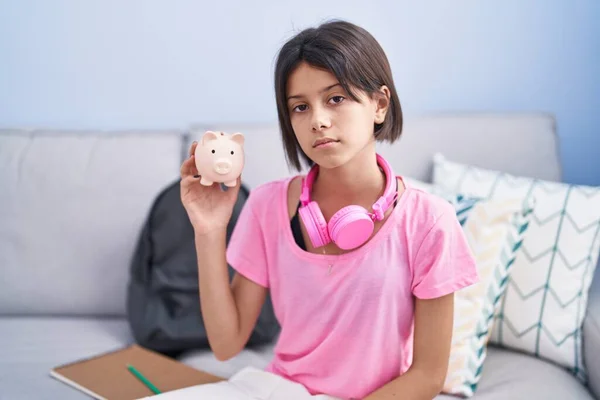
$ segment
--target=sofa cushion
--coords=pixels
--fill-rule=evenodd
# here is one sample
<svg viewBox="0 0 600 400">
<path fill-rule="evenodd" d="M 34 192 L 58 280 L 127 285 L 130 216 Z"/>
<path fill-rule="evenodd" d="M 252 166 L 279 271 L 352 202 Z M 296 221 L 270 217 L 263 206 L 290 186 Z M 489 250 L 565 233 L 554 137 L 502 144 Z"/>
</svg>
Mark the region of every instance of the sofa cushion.
<svg viewBox="0 0 600 400">
<path fill-rule="evenodd" d="M 2 343 L 0 347 L 0 399 L 21 399 L 25 400 L 42 398 L 69 400 L 86 400 L 88 396 L 53 378 L 48 374 L 53 367 L 106 352 L 132 343 L 132 338 L 126 320 L 121 318 L 41 317 L 0 317 L 0 327 L 2 327 Z"/>
<path fill-rule="evenodd" d="M 475 394 L 471 399 L 476 400 L 495 400 L 518 399 L 529 400 L 534 399 L 557 400 L 571 399 L 586 400 L 594 400 L 585 387 L 564 369 L 551 363 L 520 353 L 489 346 L 480 383 Z M 228 361 L 219 361 L 208 351 L 191 351 L 179 359 L 183 362 L 193 367 L 227 378 L 247 365 L 251 365 L 261 368 L 267 365 L 273 353 L 273 345 L 244 350 Z M 454 395 L 439 395 L 435 400 L 454 400 L 461 398 Z"/>
<path fill-rule="evenodd" d="M 4 130 L 0 132 L 0 259 L 3 283 L 0 292 L 0 314 L 125 315 L 125 297 L 129 266 L 137 237 L 154 197 L 165 186 L 179 176 L 181 137 L 179 132 L 71 132 Z"/>
<path fill-rule="evenodd" d="M 134 343 L 126 320 L 122 318 L 92 318 L 70 317 L 59 318 L 41 317 L 0 317 L 3 339 L 0 349 L 0 393 L 8 399 L 37 399 L 41 396 L 66 400 L 86 400 L 88 396 L 51 377 L 48 372 L 56 366 L 116 349 Z M 478 400 L 530 399 L 541 398 L 548 400 L 571 398 L 593 400 L 584 387 L 564 369 L 550 363 L 519 353 L 490 346 L 483 370 L 482 378 L 473 399 Z M 235 357 L 227 361 L 218 361 L 209 350 L 187 352 L 180 359 L 185 364 L 227 378 L 245 366 L 252 365 L 261 368 L 267 365 L 272 357 L 274 344 L 244 350 Z M 438 396 L 440 400 L 456 400 L 457 396 Z"/>
<path fill-rule="evenodd" d="M 557 365 L 531 356 L 526 354 L 489 345 L 488 350 L 488 355 L 485 362 L 481 380 L 476 393 L 471 399 L 476 400 L 529 400 L 533 399 L 556 400 L 572 399 L 585 400 L 593 400 L 594 398 L 585 387 L 565 369 Z M 457 400 L 452 396 L 438 396 L 437 400 Z"/>
<path fill-rule="evenodd" d="M 432 176 L 432 158 L 435 153 L 442 152 L 450 158 L 463 162 L 547 180 L 560 180 L 562 174 L 558 153 L 557 136 L 555 130 L 555 121 L 552 115 L 541 113 L 441 113 L 406 117 L 401 140 L 391 145 L 383 142 L 380 146 L 380 152 L 390 163 L 396 173 L 429 182 Z"/>
</svg>

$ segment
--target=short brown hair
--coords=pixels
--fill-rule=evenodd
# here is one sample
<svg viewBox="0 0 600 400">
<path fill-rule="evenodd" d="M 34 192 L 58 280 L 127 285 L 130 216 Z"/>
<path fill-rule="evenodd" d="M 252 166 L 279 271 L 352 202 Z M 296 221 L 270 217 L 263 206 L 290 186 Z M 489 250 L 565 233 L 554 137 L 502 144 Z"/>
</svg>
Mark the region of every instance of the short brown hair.
<svg viewBox="0 0 600 400">
<path fill-rule="evenodd" d="M 359 89 L 371 96 L 385 84 L 390 90 L 390 104 L 384 122 L 374 126 L 375 140 L 393 143 L 401 136 L 403 120 L 402 112 L 388 60 L 382 48 L 372 35 L 364 29 L 347 21 L 331 20 L 315 28 L 305 29 L 287 41 L 282 47 L 278 55 L 275 70 L 275 87 L 279 124 L 288 164 L 301 171 L 301 159 L 310 167 L 313 163 L 300 147 L 292 127 L 287 102 L 286 87 L 289 76 L 299 64 L 303 61 L 316 68 L 327 70 L 334 74 L 342 86 L 353 100 L 360 102 L 353 89 Z"/>
</svg>

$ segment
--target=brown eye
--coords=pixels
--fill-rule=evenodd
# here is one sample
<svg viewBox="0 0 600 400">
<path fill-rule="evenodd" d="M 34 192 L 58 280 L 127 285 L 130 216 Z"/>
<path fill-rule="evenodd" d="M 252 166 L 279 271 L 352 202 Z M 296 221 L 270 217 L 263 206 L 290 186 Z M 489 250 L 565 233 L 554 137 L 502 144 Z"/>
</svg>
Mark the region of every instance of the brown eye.
<svg viewBox="0 0 600 400">
<path fill-rule="evenodd" d="M 213 155 L 215 152 L 214 148 L 212 151 Z"/>
<path fill-rule="evenodd" d="M 293 111 L 299 108 L 300 107 L 308 107 L 305 105 L 299 105 L 295 107 L 292 111 Z M 301 110 L 297 110 L 300 112 L 306 111 L 305 110 L 305 108 Z"/>
</svg>

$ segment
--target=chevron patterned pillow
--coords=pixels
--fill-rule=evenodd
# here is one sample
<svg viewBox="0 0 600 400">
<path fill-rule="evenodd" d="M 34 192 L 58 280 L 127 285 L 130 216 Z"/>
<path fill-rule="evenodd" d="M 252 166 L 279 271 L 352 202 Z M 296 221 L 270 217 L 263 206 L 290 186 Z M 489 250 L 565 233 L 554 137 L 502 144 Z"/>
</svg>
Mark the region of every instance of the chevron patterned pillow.
<svg viewBox="0 0 600 400">
<path fill-rule="evenodd" d="M 442 188 L 488 199 L 499 199 L 518 196 L 535 200 L 536 204 L 532 215 L 530 228 L 521 248 L 517 253 L 504 296 L 495 315 L 490 343 L 521 351 L 551 361 L 568 369 L 583 382 L 587 383 L 587 376 L 582 359 L 582 325 L 587 307 L 588 293 L 598 260 L 600 249 L 600 188 L 527 178 L 450 161 L 440 154 L 435 154 L 433 183 Z"/>
<path fill-rule="evenodd" d="M 523 202 L 523 198 L 500 200 L 486 200 L 461 195 L 446 191 L 432 185 L 405 177 L 407 184 L 447 199 L 453 205 L 477 264 L 480 281 L 476 284 L 455 292 L 455 315 L 449 366 L 443 392 L 464 397 L 470 397 L 475 393 L 483 370 L 483 366 L 487 353 L 487 343 L 490 337 L 494 314 L 506 289 L 506 283 L 514 261 L 514 256 L 521 244 L 527 229 L 533 206 L 533 201 Z"/>
<path fill-rule="evenodd" d="M 487 352 L 487 345 L 492 329 L 494 315 L 506 290 L 506 284 L 514 262 L 515 254 L 519 248 L 526 233 L 534 202 L 525 202 L 521 199 L 491 200 L 487 201 L 457 195 L 452 201 L 477 264 L 480 282 L 457 292 L 455 296 L 455 318 L 449 367 L 444 387 L 446 393 L 471 397 L 475 392 L 481 376 Z"/>
</svg>

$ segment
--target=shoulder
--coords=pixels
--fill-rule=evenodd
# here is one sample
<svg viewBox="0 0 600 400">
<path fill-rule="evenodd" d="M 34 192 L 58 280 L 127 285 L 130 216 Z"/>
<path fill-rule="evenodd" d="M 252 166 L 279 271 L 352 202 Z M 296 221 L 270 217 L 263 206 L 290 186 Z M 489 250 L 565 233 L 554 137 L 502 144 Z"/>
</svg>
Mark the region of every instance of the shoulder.
<svg viewBox="0 0 600 400">
<path fill-rule="evenodd" d="M 410 193 L 410 206 L 406 209 L 412 215 L 407 215 L 410 226 L 408 242 L 409 246 L 410 267 L 413 275 L 412 286 L 413 295 L 421 299 L 430 299 L 440 297 L 453 292 L 477 282 L 477 265 L 472 253 L 469 243 L 458 218 L 454 205 L 444 198 L 418 188 L 411 188 Z"/>
<path fill-rule="evenodd" d="M 428 192 L 420 188 L 407 185 L 404 195 L 407 196 L 405 208 L 408 217 L 407 220 L 412 222 L 418 230 L 426 232 L 435 227 L 441 225 L 440 221 L 456 219 L 456 213 L 453 205 L 447 200 L 437 195 Z"/>
</svg>

